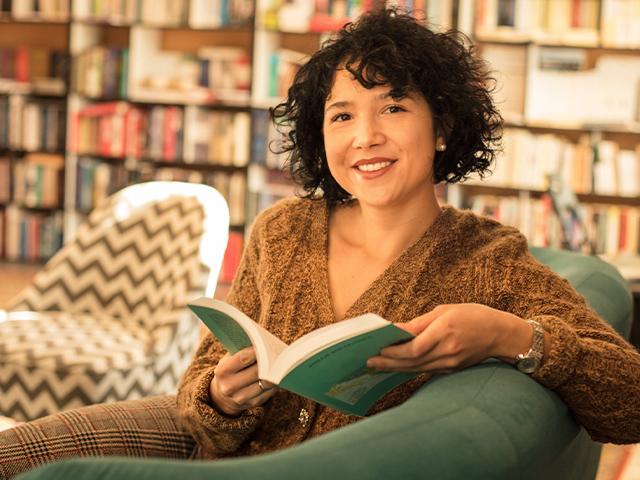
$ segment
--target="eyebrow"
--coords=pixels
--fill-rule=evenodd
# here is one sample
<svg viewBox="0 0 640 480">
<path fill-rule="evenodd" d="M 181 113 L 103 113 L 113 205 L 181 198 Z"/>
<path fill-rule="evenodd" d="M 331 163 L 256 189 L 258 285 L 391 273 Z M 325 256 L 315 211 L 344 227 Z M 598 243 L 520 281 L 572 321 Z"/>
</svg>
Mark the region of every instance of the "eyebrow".
<svg viewBox="0 0 640 480">
<path fill-rule="evenodd" d="M 343 108 L 351 105 L 354 103 L 351 101 L 338 101 L 330 104 L 324 111 L 325 113 L 332 109 L 337 108 Z M 392 97 L 390 90 L 389 92 L 383 93 L 376 96 L 376 99 L 381 100 L 385 100 Z M 410 98 L 410 95 L 408 95 L 404 98 Z"/>
</svg>

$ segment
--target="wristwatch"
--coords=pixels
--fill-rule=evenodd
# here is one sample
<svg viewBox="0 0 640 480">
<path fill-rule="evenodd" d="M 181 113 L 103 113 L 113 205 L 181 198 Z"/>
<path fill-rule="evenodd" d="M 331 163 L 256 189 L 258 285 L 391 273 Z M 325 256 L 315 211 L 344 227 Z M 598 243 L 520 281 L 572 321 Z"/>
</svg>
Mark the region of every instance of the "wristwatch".
<svg viewBox="0 0 640 480">
<path fill-rule="evenodd" d="M 533 341 L 532 346 L 528 352 L 518 355 L 515 360 L 516 368 L 523 373 L 530 374 L 534 373 L 539 367 L 542 361 L 544 350 L 544 329 L 538 322 L 531 320 L 525 320 L 533 327 Z"/>
</svg>

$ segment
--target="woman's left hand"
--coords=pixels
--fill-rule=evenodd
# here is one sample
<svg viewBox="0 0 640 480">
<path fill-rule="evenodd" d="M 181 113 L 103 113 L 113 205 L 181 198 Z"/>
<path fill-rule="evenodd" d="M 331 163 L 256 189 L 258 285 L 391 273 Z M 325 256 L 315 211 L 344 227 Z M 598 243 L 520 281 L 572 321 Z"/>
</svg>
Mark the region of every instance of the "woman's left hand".
<svg viewBox="0 0 640 480">
<path fill-rule="evenodd" d="M 480 304 L 451 304 L 438 306 L 431 311 L 404 324 L 400 323 L 396 325 L 417 336 L 409 342 L 384 348 L 378 356 L 369 359 L 368 366 L 384 371 L 400 371 L 446 373 L 474 365 L 488 358 L 495 357 L 512 362 L 517 354 L 528 351 L 532 342 L 532 331 L 530 326 L 518 316 Z"/>
</svg>

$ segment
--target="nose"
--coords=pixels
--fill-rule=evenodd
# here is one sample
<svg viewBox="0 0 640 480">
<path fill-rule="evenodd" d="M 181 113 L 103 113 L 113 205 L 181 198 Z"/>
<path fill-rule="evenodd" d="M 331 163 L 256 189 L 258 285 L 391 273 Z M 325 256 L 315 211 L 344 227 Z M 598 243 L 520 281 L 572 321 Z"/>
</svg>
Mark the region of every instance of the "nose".
<svg viewBox="0 0 640 480">
<path fill-rule="evenodd" d="M 384 143 L 384 134 L 378 123 L 374 118 L 362 117 L 356 121 L 353 142 L 353 148 L 366 149 Z"/>
</svg>

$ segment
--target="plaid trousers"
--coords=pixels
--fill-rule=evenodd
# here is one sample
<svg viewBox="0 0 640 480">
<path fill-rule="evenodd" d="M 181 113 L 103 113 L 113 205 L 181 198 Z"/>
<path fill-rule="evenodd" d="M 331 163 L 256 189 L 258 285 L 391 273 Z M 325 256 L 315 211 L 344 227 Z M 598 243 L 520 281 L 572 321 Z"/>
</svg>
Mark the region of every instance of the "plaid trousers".
<svg viewBox="0 0 640 480">
<path fill-rule="evenodd" d="M 160 457 L 178 459 L 192 458 L 196 445 L 191 435 L 180 426 L 174 396 L 165 395 L 145 399 L 88 406 L 55 414 L 0 432 L 0 480 L 4 480 L 44 464 L 71 457 L 111 456 Z"/>
</svg>

